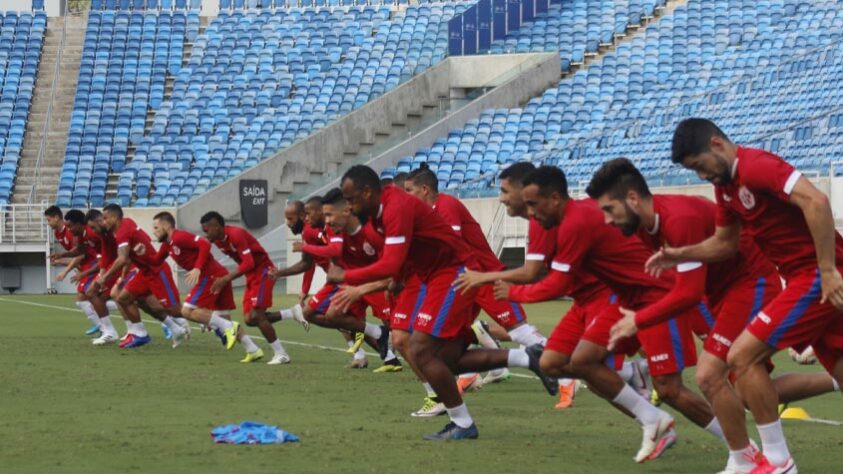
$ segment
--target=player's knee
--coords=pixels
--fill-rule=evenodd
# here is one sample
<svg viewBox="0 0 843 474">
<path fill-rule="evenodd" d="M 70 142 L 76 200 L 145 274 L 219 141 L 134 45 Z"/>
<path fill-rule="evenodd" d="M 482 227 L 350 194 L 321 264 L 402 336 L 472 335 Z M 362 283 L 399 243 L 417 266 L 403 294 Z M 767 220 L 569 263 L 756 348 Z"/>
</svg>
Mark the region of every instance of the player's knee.
<svg viewBox="0 0 843 474">
<path fill-rule="evenodd" d="M 117 296 L 115 299 L 118 303 L 124 305 L 129 304 L 133 302 L 134 298 L 132 294 L 126 291 L 121 291 Z"/>
<path fill-rule="evenodd" d="M 570 358 L 562 354 L 550 351 L 545 351 L 540 358 L 540 370 L 546 375 L 550 377 L 559 378 L 565 377 L 570 371 Z"/>
<path fill-rule="evenodd" d="M 255 315 L 251 313 L 248 313 L 244 315 L 244 321 L 246 325 L 250 327 L 254 327 L 258 326 L 259 320 Z"/>
<path fill-rule="evenodd" d="M 677 375 L 653 377 L 653 385 L 661 399 L 667 401 L 678 399 L 682 386 L 681 376 Z"/>
<path fill-rule="evenodd" d="M 725 383 L 725 373 L 713 367 L 705 365 L 699 365 L 695 374 L 695 382 L 703 393 L 707 395 L 714 393 L 722 387 Z"/>
</svg>

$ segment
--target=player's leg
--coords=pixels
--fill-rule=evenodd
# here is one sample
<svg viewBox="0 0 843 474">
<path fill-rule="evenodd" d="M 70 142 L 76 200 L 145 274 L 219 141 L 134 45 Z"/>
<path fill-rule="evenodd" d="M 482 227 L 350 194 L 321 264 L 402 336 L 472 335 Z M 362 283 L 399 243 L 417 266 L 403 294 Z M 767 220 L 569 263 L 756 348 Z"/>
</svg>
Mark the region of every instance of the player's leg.
<svg viewBox="0 0 843 474">
<path fill-rule="evenodd" d="M 752 413 L 761 438 L 764 458 L 758 465 L 771 465 L 778 469 L 795 469 L 795 464 L 788 447 L 778 414 L 778 396 L 767 367 L 767 359 L 783 348 L 811 343 L 824 335 L 840 315 L 830 304 L 819 304 L 821 296 L 821 282 L 818 272 L 807 272 L 790 278 L 785 289 L 750 322 L 746 329 L 736 340 L 728 354 L 728 364 L 735 377 L 735 385 L 744 401 Z"/>
<path fill-rule="evenodd" d="M 606 400 L 625 414 L 635 418 L 641 426 L 643 432 L 642 445 L 634 459 L 640 463 L 657 458 L 676 441 L 676 434 L 673 429 L 674 420 L 669 414 L 655 407 L 636 389 L 627 384 L 617 371 L 621 368 L 620 360 L 607 350 L 611 327 L 622 317 L 617 304 L 607 304 L 599 312 L 595 309 L 590 309 L 586 327 L 571 357 L 571 367 L 575 376 L 586 381 L 590 390 Z M 621 342 L 616 349 L 618 354 L 631 354 L 639 349 L 638 339 L 632 338 Z"/>
<path fill-rule="evenodd" d="M 691 421 L 723 440 L 722 432 L 708 402 L 702 397 L 685 386 L 682 380 L 682 372 L 685 368 L 696 365 L 696 350 L 688 316 L 682 315 L 666 322 L 639 332 L 638 337 L 647 356 L 654 387 L 661 400 L 680 412 Z"/>
<path fill-rule="evenodd" d="M 91 304 L 99 319 L 99 326 L 101 333 L 100 337 L 93 340 L 91 344 L 98 345 L 106 345 L 117 341 L 119 337 L 115 328 L 111 320 L 106 302 L 110 288 L 102 288 L 99 283 L 94 282 L 86 289 L 86 296 Z"/>
<path fill-rule="evenodd" d="M 85 315 L 91 324 L 91 326 L 86 330 L 85 335 L 92 336 L 100 333 L 99 322 L 100 324 L 100 317 L 87 294 L 88 290 L 93 283 L 96 275 L 90 275 L 85 278 L 80 280 L 77 285 L 76 304 Z"/>
<path fill-rule="evenodd" d="M 785 404 L 818 396 L 831 392 L 840 391 L 840 386 L 832 375 L 825 373 L 786 373 L 778 376 L 773 379 L 773 385 L 778 395 L 780 403 Z"/>
<path fill-rule="evenodd" d="M 243 302 L 243 308 L 246 325 L 252 327 L 257 327 L 273 350 L 274 354 L 268 365 L 290 364 L 290 358 L 277 336 L 276 332 L 266 316 L 267 309 L 272 306 L 272 292 L 276 281 L 268 277 L 268 267 L 257 274 L 250 274 L 247 278 L 247 282 Z"/>
<path fill-rule="evenodd" d="M 127 276 L 121 289 L 118 289 L 118 293 L 115 299 L 119 309 L 128 322 L 128 335 L 119 345 L 123 348 L 133 348 L 148 344 L 151 340 L 143 322 L 142 322 L 138 305 L 138 300 L 144 298 L 152 292 L 149 289 L 147 280 L 140 271 L 132 270 Z"/>
</svg>

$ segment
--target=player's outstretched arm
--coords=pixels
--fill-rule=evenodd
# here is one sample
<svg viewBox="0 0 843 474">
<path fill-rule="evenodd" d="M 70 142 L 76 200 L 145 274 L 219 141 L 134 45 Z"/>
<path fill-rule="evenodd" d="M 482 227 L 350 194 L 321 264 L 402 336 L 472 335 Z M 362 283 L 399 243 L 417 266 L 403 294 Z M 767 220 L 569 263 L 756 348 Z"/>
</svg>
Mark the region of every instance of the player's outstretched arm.
<svg viewBox="0 0 843 474">
<path fill-rule="evenodd" d="M 732 224 L 732 225 L 716 227 L 714 235 L 697 244 L 681 247 L 674 247 L 666 246 L 651 256 L 645 264 L 645 271 L 654 276 L 658 276 L 665 270 L 684 262 L 694 262 L 709 263 L 721 261 L 729 258 L 739 251 L 740 239 L 740 224 Z"/>
<path fill-rule="evenodd" d="M 460 291 L 466 292 L 470 289 L 479 287 L 499 281 L 503 281 L 516 284 L 525 284 L 535 282 L 541 274 L 541 270 L 544 265 L 541 261 L 526 260 L 523 266 L 517 268 L 503 271 L 486 273 L 467 270 L 459 276 L 455 284 L 455 288 Z"/>
<path fill-rule="evenodd" d="M 130 250 L 129 245 L 122 245 L 118 247 L 118 254 L 117 259 L 113 262 L 112 266 L 99 276 L 100 284 L 103 284 L 116 275 L 120 274 L 130 261 Z"/>
<path fill-rule="evenodd" d="M 58 274 L 56 278 L 57 281 L 63 281 L 66 277 L 68 273 L 80 266 L 84 259 L 84 255 L 78 255 L 73 257 L 69 264 L 65 268 L 65 269 Z"/>
<path fill-rule="evenodd" d="M 272 277 L 278 279 L 307 272 L 314 267 L 313 259 L 307 254 L 302 254 L 302 259 L 298 262 L 286 268 L 276 270 L 271 273 Z"/>
<path fill-rule="evenodd" d="M 817 261 L 821 276 L 823 301 L 829 300 L 837 309 L 843 309 L 843 279 L 836 267 L 834 220 L 829 201 L 826 195 L 816 188 L 809 180 L 802 176 L 797 181 L 790 195 L 790 202 L 800 208 L 813 239 L 816 251 Z"/>
</svg>

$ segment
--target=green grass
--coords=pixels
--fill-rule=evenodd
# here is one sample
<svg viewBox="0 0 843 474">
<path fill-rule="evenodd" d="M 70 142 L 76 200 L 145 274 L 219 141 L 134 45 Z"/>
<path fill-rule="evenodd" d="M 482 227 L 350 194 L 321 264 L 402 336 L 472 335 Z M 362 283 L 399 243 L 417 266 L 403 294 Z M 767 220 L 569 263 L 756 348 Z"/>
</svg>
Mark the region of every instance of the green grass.
<svg viewBox="0 0 843 474">
<path fill-rule="evenodd" d="M 727 458 L 719 441 L 677 416 L 679 443 L 660 460 L 640 466 L 630 460 L 640 444 L 640 428 L 587 391 L 581 391 L 572 410 L 556 412 L 537 380 L 514 378 L 467 396 L 467 402 L 482 434 L 477 442 L 433 443 L 420 441 L 420 435 L 440 429 L 446 418 L 418 420 L 407 415 L 421 404 L 423 392 L 410 373 L 382 374 L 344 369 L 347 354 L 301 345 L 285 344 L 294 362 L 288 366 L 245 365 L 238 362 L 243 350 L 224 351 L 215 337 L 197 332 L 187 346 L 174 351 L 164 340 L 159 329 L 150 325 L 153 344 L 133 351 L 93 347 L 82 333 L 88 323 L 67 296 L 2 296 L 0 300 L 0 471 L 7 472 L 271 472 L 569 472 L 718 472 Z M 802 472 L 839 472 L 843 463 L 843 427 L 786 420 L 786 432 Z M 214 446 L 208 433 L 213 426 L 252 420 L 277 424 L 301 437 L 301 443 L 273 446 Z M 275 325 L 283 341 L 342 347 L 344 342 L 336 332 L 316 328 L 307 334 L 296 324 Z M 843 419 L 839 393 L 798 403 L 816 418 Z M 528 306 L 529 318 L 547 333 L 565 307 L 558 303 Z M 819 371 L 818 367 L 799 367 L 781 354 L 776 360 L 779 370 Z M 287 297 L 275 304 L 292 302 Z"/>
</svg>

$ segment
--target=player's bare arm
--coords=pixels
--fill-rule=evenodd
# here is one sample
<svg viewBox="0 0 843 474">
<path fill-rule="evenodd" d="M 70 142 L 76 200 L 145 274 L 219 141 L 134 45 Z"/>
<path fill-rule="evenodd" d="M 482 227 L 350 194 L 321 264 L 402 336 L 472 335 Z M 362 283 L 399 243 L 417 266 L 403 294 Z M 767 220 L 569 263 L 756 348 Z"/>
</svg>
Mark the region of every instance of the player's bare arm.
<svg viewBox="0 0 843 474">
<path fill-rule="evenodd" d="M 661 249 L 650 257 L 645 264 L 645 271 L 654 276 L 658 276 L 665 270 L 673 267 L 682 262 L 693 261 L 708 263 L 721 261 L 729 258 L 739 251 L 740 237 L 740 224 L 733 224 L 725 227 L 717 226 L 714 235 L 697 244 L 678 248 L 666 246 Z"/>
<path fill-rule="evenodd" d="M 523 284 L 535 282 L 539 277 L 544 264 L 539 261 L 528 260 L 519 268 L 496 272 L 490 272 L 484 273 L 471 270 L 467 270 L 459 276 L 454 287 L 463 292 L 479 287 L 499 281 L 504 281 L 516 284 Z"/>
<path fill-rule="evenodd" d="M 84 254 L 74 257 L 68 264 L 62 272 L 57 275 L 56 280 L 60 282 L 64 280 L 69 272 L 79 267 L 85 258 Z"/>
<path fill-rule="evenodd" d="M 354 303 L 368 294 L 387 290 L 390 284 L 391 279 L 385 279 L 380 281 L 376 281 L 357 286 L 343 286 L 331 300 L 342 310 L 345 311 Z"/>
<path fill-rule="evenodd" d="M 98 281 L 102 285 L 114 276 L 121 273 L 124 268 L 130 263 L 130 253 L 131 251 L 128 245 L 123 245 L 118 248 L 118 255 L 112 266 L 98 277 Z"/>
<path fill-rule="evenodd" d="M 304 252 L 300 261 L 287 268 L 271 270 L 270 273 L 270 277 L 274 279 L 284 278 L 290 276 L 300 274 L 305 272 L 314 266 L 314 263 L 311 257 Z"/>
<path fill-rule="evenodd" d="M 829 301 L 838 309 L 843 309 L 843 279 L 836 267 L 835 248 L 835 233 L 834 220 L 829 201 L 826 195 L 816 188 L 805 176 L 799 178 L 790 195 L 790 201 L 801 209 L 815 245 L 818 267 L 820 271 L 822 288 L 822 302 Z"/>
</svg>

